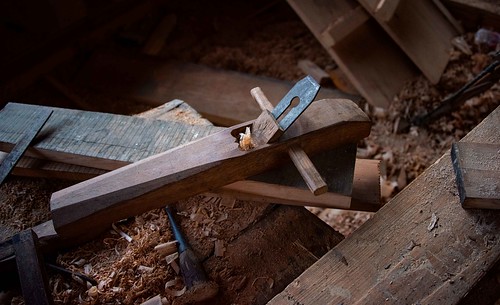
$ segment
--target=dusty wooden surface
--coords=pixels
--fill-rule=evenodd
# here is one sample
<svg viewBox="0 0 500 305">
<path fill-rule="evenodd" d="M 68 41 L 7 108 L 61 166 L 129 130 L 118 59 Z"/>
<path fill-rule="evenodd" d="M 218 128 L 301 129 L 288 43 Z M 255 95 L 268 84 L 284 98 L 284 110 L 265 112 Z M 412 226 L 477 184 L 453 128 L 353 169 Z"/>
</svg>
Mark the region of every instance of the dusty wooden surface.
<svg viewBox="0 0 500 305">
<path fill-rule="evenodd" d="M 500 218 L 497 211 L 477 210 L 465 210 L 461 208 L 450 156 L 448 152 L 380 210 L 372 219 L 318 261 L 273 299 L 269 304 L 335 304 L 340 303 L 379 304 L 387 301 L 393 303 L 455 304 L 461 300 L 465 295 L 498 260 L 500 256 Z M 494 144 L 500 142 L 500 106 L 461 141 L 465 142 L 479 141 Z"/>
<path fill-rule="evenodd" d="M 483 208 L 500 209 L 500 144 L 470 143 L 464 142 L 453 144 L 451 151 L 451 157 L 453 162 L 454 170 L 461 203 L 464 208 Z"/>
<path fill-rule="evenodd" d="M 26 155 L 49 160 L 78 165 L 111 170 L 116 168 L 177 146 L 203 137 L 218 129 L 214 127 L 185 124 L 173 121 L 145 120 L 130 116 L 46 107 L 55 111 L 42 129 L 35 144 L 27 150 Z M 0 150 L 9 151 L 12 147 L 23 135 L 18 132 L 28 127 L 36 114 L 36 109 L 43 106 L 32 106 L 23 104 L 9 103 L 0 113 Z"/>
</svg>

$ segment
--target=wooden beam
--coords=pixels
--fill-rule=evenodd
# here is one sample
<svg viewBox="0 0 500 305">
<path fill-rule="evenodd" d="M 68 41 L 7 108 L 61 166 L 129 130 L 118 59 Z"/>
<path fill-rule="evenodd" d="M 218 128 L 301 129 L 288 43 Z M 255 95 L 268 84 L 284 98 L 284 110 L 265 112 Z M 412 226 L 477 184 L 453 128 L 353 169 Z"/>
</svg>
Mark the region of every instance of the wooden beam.
<svg viewBox="0 0 500 305">
<path fill-rule="evenodd" d="M 298 0 L 289 0 L 287 1 L 343 71 L 357 90 L 370 104 L 380 107 L 387 107 L 406 81 L 417 75 L 417 71 L 409 59 L 375 21 L 368 18 L 364 23 L 359 21 L 364 20 L 363 11 L 355 1 L 347 0 L 336 1 L 322 0 L 318 1 Z M 350 31 L 344 31 L 345 37 L 336 43 L 333 36 L 338 34 L 330 29 L 337 23 L 346 25 L 343 29 L 356 28 Z M 354 16 L 354 26 L 347 26 L 350 22 L 348 18 Z"/>
<path fill-rule="evenodd" d="M 332 45 L 332 46 L 340 42 L 351 35 L 359 28 L 366 24 L 370 18 L 369 14 L 360 6 L 358 6 L 353 9 L 344 15 L 340 18 L 332 22 L 321 35 L 326 40 L 328 44 Z"/>
<path fill-rule="evenodd" d="M 450 51 L 452 48 L 451 41 L 458 33 L 446 17 L 434 3 L 433 0 L 411 1 L 389 0 L 358 0 L 363 6 L 377 21 L 380 25 L 412 60 L 429 80 L 434 84 L 438 82 L 448 62 Z"/>
<path fill-rule="evenodd" d="M 496 211 L 484 210 L 463 210 L 455 184 L 450 154 L 446 153 L 381 209 L 371 219 L 329 252 L 302 274 L 268 304 L 356 304 L 371 303 L 376 304 L 389 303 L 457 304 L 478 281 L 500 258 L 500 219 Z M 460 142 L 500 143 L 500 106 Z"/>
<path fill-rule="evenodd" d="M 218 188 L 222 186 L 248 177 L 280 165 L 290 145 L 300 145 L 307 153 L 311 155 L 350 143 L 355 143 L 369 134 L 371 125 L 367 116 L 352 101 L 339 99 L 334 101 L 330 100 L 317 101 L 310 106 L 276 143 L 263 145 L 248 151 L 240 150 L 235 140 L 244 129 L 253 122 L 249 122 L 226 129 L 191 143 L 142 160 L 114 171 L 54 193 L 51 199 L 51 212 L 57 232 L 67 237 L 83 234 L 94 234 L 104 229 L 112 222 L 153 209 L 174 201 Z M 332 140 L 324 141 L 325 136 Z"/>
<path fill-rule="evenodd" d="M 456 180 L 461 203 L 464 208 L 479 208 L 500 209 L 500 144 L 468 143 L 453 143 L 451 151 L 451 155 L 456 176 Z"/>
<path fill-rule="evenodd" d="M 105 92 L 110 95 L 132 98 L 156 107 L 170 100 L 177 99 L 185 101 L 211 122 L 220 126 L 229 126 L 256 119 L 262 113 L 249 93 L 252 88 L 259 87 L 265 92 L 272 104 L 276 105 L 293 86 L 291 82 L 246 74 L 238 72 L 215 69 L 195 64 L 167 61 L 150 57 L 127 57 L 109 53 L 98 53 L 91 59 L 77 79 L 76 83 L 84 83 L 94 90 Z M 316 99 L 337 98 L 348 98 L 359 102 L 359 97 L 349 95 L 337 90 L 322 88 Z"/>
<path fill-rule="evenodd" d="M 219 129 L 212 127 L 193 125 L 171 121 L 147 120 L 135 117 L 102 113 L 11 103 L 0 111 L 0 151 L 10 151 L 14 144 L 18 142 L 21 136 L 18 131 L 27 128 L 36 114 L 36 109 L 40 108 L 53 110 L 53 114 L 45 125 L 40 134 L 40 140 L 29 148 L 26 152 L 27 156 L 54 161 L 111 170 L 146 157 L 203 137 Z"/>
</svg>

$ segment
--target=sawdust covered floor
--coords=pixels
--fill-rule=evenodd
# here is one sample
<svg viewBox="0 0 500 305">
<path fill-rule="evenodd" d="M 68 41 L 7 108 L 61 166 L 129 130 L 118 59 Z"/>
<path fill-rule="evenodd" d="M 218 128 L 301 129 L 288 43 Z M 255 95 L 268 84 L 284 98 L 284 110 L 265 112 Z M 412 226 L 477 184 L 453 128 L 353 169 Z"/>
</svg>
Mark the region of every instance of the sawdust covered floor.
<svg viewBox="0 0 500 305">
<path fill-rule="evenodd" d="M 335 64 L 308 30 L 284 2 L 274 2 L 269 6 L 245 3 L 238 7 L 227 5 L 207 5 L 200 2 L 173 8 L 179 22 L 160 56 L 204 64 L 208 66 L 294 81 L 303 76 L 296 64 L 299 59 L 310 59 L 322 68 Z M 489 63 L 488 49 L 480 49 L 473 42 L 473 32 L 464 36 L 472 52 L 467 54 L 457 49 L 453 51 L 451 61 L 440 82 L 433 86 L 421 76 L 406 85 L 387 111 L 363 105 L 374 121 L 371 135 L 359 145 L 358 157 L 384 159 L 382 188 L 385 201 L 391 198 L 451 147 L 451 143 L 461 138 L 498 105 L 500 94 L 499 85 L 468 101 L 458 110 L 423 128 L 413 128 L 407 133 L 397 135 L 394 131 L 401 116 L 411 117 L 434 108 L 443 98 L 457 90 Z M 161 211 L 152 211 L 123 223 L 118 226 L 133 238 L 135 242 L 129 243 L 112 230 L 95 241 L 59 255 L 57 262 L 71 270 L 87 273 L 98 281 L 96 288 L 60 275 L 53 274 L 50 280 L 56 303 L 87 304 L 115 304 L 119 300 L 126 304 L 137 304 L 159 293 L 170 301 L 182 285 L 174 281 L 168 289 L 169 294 L 165 293 L 165 282 L 177 278 L 176 268 L 157 252 L 151 250 L 155 245 L 172 240 L 166 217 Z M 69 183 L 47 180 L 13 178 L 0 189 L 0 230 L 2 238 L 48 219 L 48 198 L 52 192 L 65 187 Z M 180 210 L 182 224 L 194 242 L 193 246 L 204 254 L 215 251 L 216 245 L 231 228 L 231 220 L 254 213 L 263 213 L 259 209 L 238 201 L 228 205 L 214 199 L 197 197 L 194 210 Z M 313 212 L 344 235 L 349 235 L 370 217 L 369 213 L 345 212 L 312 208 Z M 109 98 L 103 103 L 112 113 L 125 109 L 126 115 L 143 111 L 145 106 L 128 101 L 124 108 L 123 101 Z M 130 48 L 124 52 L 134 52 L 134 47 L 112 42 L 110 48 Z M 235 277 L 233 289 L 236 294 L 241 280 Z M 46 102 L 51 99 L 49 95 L 38 96 Z M 27 102 L 36 103 L 34 94 Z M 102 101 L 103 97 L 95 95 L 96 101 Z M 93 98 L 90 89 L 87 97 Z M 21 302 L 18 297 L 13 302 Z"/>
</svg>

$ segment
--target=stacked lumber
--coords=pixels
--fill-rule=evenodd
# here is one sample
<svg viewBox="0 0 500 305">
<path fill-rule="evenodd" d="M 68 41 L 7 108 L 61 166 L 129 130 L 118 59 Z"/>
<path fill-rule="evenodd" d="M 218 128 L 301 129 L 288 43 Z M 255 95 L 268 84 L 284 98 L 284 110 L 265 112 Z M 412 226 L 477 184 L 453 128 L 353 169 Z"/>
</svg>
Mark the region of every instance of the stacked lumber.
<svg viewBox="0 0 500 305">
<path fill-rule="evenodd" d="M 351 82 L 370 104 L 380 107 L 387 107 L 405 82 L 416 76 L 415 64 L 432 83 L 437 83 L 447 64 L 451 47 L 451 39 L 458 34 L 455 21 L 439 1 L 361 0 L 357 2 L 349 0 L 335 1 L 319 1 L 289 0 L 288 2 L 343 71 Z"/>
</svg>

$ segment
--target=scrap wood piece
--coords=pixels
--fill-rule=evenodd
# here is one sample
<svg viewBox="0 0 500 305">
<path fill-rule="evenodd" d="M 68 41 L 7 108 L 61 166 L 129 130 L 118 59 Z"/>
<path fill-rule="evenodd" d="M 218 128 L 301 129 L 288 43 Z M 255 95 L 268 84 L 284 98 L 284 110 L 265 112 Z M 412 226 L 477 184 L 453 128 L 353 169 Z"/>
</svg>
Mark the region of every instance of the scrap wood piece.
<svg viewBox="0 0 500 305">
<path fill-rule="evenodd" d="M 111 222 L 144 212 L 181 199 L 218 188 L 222 186 L 248 177 L 280 165 L 283 161 L 282 154 L 286 152 L 290 143 L 300 145 L 310 155 L 360 140 L 370 133 L 371 124 L 365 113 L 351 101 L 340 99 L 315 101 L 308 109 L 287 131 L 280 139 L 278 143 L 268 144 L 255 148 L 249 152 L 240 151 L 235 140 L 238 135 L 250 122 L 228 128 L 197 141 L 142 160 L 114 171 L 86 181 L 53 194 L 51 201 L 51 210 L 56 230 L 67 237 L 78 235 L 90 237 L 100 230 L 104 230 Z M 324 141 L 325 137 L 329 137 L 330 141 Z"/>
<path fill-rule="evenodd" d="M 304 74 L 312 76 L 321 86 L 330 85 L 332 82 L 329 75 L 322 69 L 313 62 L 311 60 L 305 59 L 303 60 L 299 60 L 297 66 L 301 69 Z"/>
<path fill-rule="evenodd" d="M 24 299 L 27 304 L 38 304 L 42 305 L 47 304 L 53 304 L 53 301 L 51 293 L 49 289 L 47 274 L 45 268 L 43 257 L 38 248 L 38 243 L 37 238 L 33 230 L 29 229 L 16 234 L 13 238 L 13 245 L 15 250 L 16 262 L 20 279 Z"/>
<path fill-rule="evenodd" d="M 448 62 L 452 46 L 451 42 L 453 38 L 459 34 L 441 11 L 439 6 L 436 5 L 433 0 L 415 1 L 387 0 L 358 0 L 363 6 L 375 19 L 390 36 L 412 60 L 428 79 L 431 83 L 436 84 L 439 80 Z"/>
<path fill-rule="evenodd" d="M 464 210 L 459 203 L 459 197 L 456 189 L 450 155 L 447 153 L 418 177 L 355 232 L 321 258 L 268 304 L 307 304 L 366 303 L 382 304 L 388 299 L 394 303 L 457 304 L 467 293 L 498 260 L 500 256 L 500 219 L 496 211 L 484 210 Z M 495 144 L 500 143 L 500 106 L 472 131 L 460 142 L 480 142 Z M 427 228 L 433 213 L 439 215 L 439 225 L 430 233 Z"/>
<path fill-rule="evenodd" d="M 324 0 L 318 1 L 296 0 L 288 0 L 288 2 L 314 35 L 344 72 L 349 80 L 370 104 L 379 107 L 387 107 L 406 81 L 417 75 L 417 71 L 413 64 L 401 50 L 374 20 L 354 1 L 343 0 L 339 1 L 332 1 Z"/>
<path fill-rule="evenodd" d="M 0 166 L 0 186 L 5 179 L 13 169 L 26 151 L 28 147 L 39 133 L 54 111 L 41 108 L 34 112 L 27 123 L 28 124 L 21 135 L 19 140 L 16 143 L 14 147 L 8 155 L 1 161 Z"/>
<path fill-rule="evenodd" d="M 453 143 L 451 150 L 451 154 L 461 205 L 465 208 L 479 208 L 500 209 L 500 144 L 470 143 L 461 143 Z"/>
</svg>

